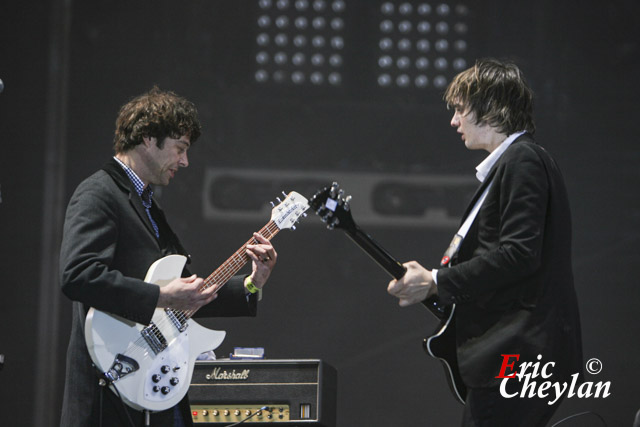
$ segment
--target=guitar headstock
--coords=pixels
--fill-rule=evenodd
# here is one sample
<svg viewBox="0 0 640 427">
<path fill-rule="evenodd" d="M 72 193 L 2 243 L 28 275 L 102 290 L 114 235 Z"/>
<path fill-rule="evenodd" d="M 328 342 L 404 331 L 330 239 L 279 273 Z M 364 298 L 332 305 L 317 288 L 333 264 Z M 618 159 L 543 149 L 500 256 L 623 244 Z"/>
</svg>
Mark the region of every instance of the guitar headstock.
<svg viewBox="0 0 640 427">
<path fill-rule="evenodd" d="M 338 183 L 334 182 L 330 187 L 326 187 L 318 191 L 311 199 L 309 203 L 310 205 L 327 225 L 328 229 L 340 228 L 354 231 L 356 227 L 350 209 L 351 196 L 344 196 L 344 190 L 340 189 Z"/>
<path fill-rule="evenodd" d="M 305 212 L 309 207 L 307 199 L 298 193 L 293 191 L 288 194 L 282 192 L 285 197 L 284 201 L 277 198 L 278 205 L 272 202 L 271 203 L 273 207 L 271 219 L 277 226 L 281 230 L 287 228 L 295 230 L 296 226 L 295 225 L 301 216 L 307 216 Z"/>
</svg>

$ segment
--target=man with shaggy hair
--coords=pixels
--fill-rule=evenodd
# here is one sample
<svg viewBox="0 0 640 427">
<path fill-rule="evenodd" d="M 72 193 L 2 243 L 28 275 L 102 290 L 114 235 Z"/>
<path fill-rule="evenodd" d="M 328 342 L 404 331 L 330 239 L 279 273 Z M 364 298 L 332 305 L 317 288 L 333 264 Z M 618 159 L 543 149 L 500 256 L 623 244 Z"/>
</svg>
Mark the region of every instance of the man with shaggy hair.
<svg viewBox="0 0 640 427">
<path fill-rule="evenodd" d="M 548 399 L 519 394 L 527 377 L 523 375 L 505 379 L 520 369 L 521 363 L 552 362 L 553 369 L 544 373 L 553 375 L 544 381 L 566 381 L 573 374 L 582 372 L 582 351 L 579 315 L 573 280 L 571 256 L 571 222 L 568 198 L 560 170 L 548 152 L 534 141 L 533 95 L 518 67 L 511 63 L 486 58 L 457 75 L 447 88 L 444 99 L 453 112 L 452 124 L 469 150 L 486 150 L 490 154 L 477 168 L 477 177 L 481 183 L 464 216 L 466 220 L 442 260 L 439 268 L 430 270 L 415 261 L 406 263 L 407 273 L 403 278 L 389 282 L 388 292 L 398 298 L 401 306 L 430 301 L 436 296 L 442 305 L 455 306 L 451 327 L 455 334 L 453 354 L 457 356 L 457 369 L 466 388 L 463 426 L 545 426 L 560 403 L 560 399 L 549 406 Z M 504 367 L 504 355 L 519 355 L 508 360 Z M 501 389 L 504 380 L 507 388 Z"/>
</svg>

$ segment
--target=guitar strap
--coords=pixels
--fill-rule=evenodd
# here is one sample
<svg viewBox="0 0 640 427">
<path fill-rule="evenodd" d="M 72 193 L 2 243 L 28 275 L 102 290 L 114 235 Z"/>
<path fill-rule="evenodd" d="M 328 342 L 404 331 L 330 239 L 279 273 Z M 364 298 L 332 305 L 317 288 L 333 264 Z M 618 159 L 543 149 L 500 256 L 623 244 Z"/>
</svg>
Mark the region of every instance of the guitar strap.
<svg viewBox="0 0 640 427">
<path fill-rule="evenodd" d="M 490 182 L 485 189 L 477 201 L 472 210 L 466 218 L 459 230 L 454 236 L 450 244 L 446 250 L 440 262 L 440 268 L 449 267 L 451 261 L 459 251 L 462 242 L 466 236 L 482 205 L 493 182 Z"/>
</svg>

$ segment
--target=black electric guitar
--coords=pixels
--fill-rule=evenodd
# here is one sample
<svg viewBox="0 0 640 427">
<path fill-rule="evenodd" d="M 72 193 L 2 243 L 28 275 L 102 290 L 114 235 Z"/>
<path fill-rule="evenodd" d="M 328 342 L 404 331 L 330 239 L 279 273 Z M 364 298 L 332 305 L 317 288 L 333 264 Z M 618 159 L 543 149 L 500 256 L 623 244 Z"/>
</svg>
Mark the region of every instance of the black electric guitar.
<svg viewBox="0 0 640 427">
<path fill-rule="evenodd" d="M 340 229 L 375 261 L 389 274 L 396 279 L 402 278 L 406 272 L 406 268 L 377 243 L 371 236 L 366 233 L 355 223 L 350 210 L 351 196 L 344 197 L 344 191 L 334 182 L 330 187 L 326 187 L 320 190 L 310 199 L 309 204 L 327 225 L 329 229 Z M 455 343 L 455 304 L 447 305 L 441 302 L 437 296 L 431 296 L 422 303 L 440 320 L 440 324 L 432 335 L 424 339 L 423 345 L 426 352 L 431 356 L 440 360 L 444 368 L 447 381 L 456 399 L 464 404 L 467 391 L 459 373 Z"/>
</svg>

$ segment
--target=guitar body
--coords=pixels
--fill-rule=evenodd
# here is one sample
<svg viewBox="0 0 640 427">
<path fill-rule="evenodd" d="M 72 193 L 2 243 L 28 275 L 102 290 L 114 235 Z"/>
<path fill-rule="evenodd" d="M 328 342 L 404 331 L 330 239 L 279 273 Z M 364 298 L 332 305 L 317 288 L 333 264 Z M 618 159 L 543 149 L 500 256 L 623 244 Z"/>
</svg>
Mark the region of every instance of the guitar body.
<svg viewBox="0 0 640 427">
<path fill-rule="evenodd" d="M 466 398 L 467 390 L 459 372 L 456 349 L 455 326 L 455 304 L 452 305 L 447 317 L 442 319 L 440 324 L 431 336 L 424 339 L 423 346 L 426 352 L 431 356 L 440 360 L 444 369 L 446 379 L 454 396 L 460 403 L 464 404 Z"/>
<path fill-rule="evenodd" d="M 188 391 L 196 358 L 201 353 L 217 348 L 225 338 L 226 332 L 206 329 L 189 318 L 195 311 L 185 312 L 169 308 L 156 308 L 149 325 L 142 325 L 114 315 L 90 308 L 85 321 L 85 339 L 92 361 L 101 374 L 102 379 L 118 394 L 126 404 L 137 410 L 161 411 L 171 408 L 181 401 Z M 295 229 L 295 224 L 308 208 L 307 199 L 295 192 L 290 192 L 283 201 L 273 208 L 271 219 L 258 233 L 270 241 L 281 229 Z M 201 291 L 215 285 L 217 291 L 248 262 L 247 245 L 260 243 L 253 237 L 241 247 L 226 261 L 205 279 Z M 144 280 L 162 287 L 181 276 L 187 258 L 181 255 L 169 255 L 154 262 L 150 267 Z"/>
<path fill-rule="evenodd" d="M 154 337 L 164 337 L 167 347 L 156 353 L 143 336 L 143 331 L 146 326 L 91 308 L 88 313 L 85 323 L 85 338 L 92 361 L 100 371 L 110 376 L 109 380 L 110 384 L 128 405 L 136 409 L 158 411 L 168 409 L 180 402 L 187 392 L 191 381 L 195 359 L 203 352 L 217 348 L 223 342 L 226 332 L 206 329 L 189 318 L 185 323 L 186 327 L 182 332 L 163 308 L 157 308 L 152 319 Z M 170 255 L 156 261 L 149 269 L 144 281 L 163 286 L 181 276 L 186 258 L 180 255 Z"/>
</svg>

